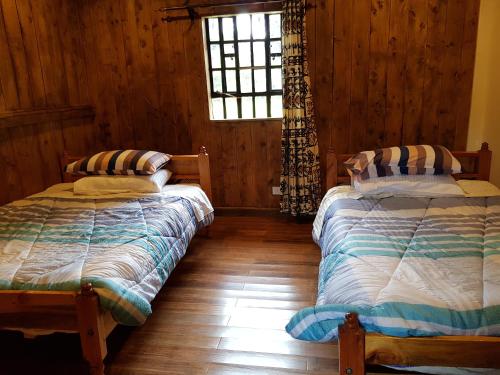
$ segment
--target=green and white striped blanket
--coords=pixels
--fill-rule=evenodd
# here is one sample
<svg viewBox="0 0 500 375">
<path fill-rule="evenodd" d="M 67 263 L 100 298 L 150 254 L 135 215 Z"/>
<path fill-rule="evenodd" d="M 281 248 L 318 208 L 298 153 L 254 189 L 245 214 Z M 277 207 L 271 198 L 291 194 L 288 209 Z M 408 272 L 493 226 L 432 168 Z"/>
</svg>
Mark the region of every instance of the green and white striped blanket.
<svg viewBox="0 0 500 375">
<path fill-rule="evenodd" d="M 293 337 L 304 340 L 325 342 L 336 339 L 339 325 L 343 323 L 345 314 L 353 311 L 358 313 L 362 324 L 367 331 L 396 336 L 479 335 L 500 336 L 500 196 L 485 198 L 400 198 L 366 199 L 344 189 L 331 192 L 325 199 L 315 224 L 315 239 L 322 249 L 317 306 L 303 309 L 292 318 L 286 329 Z"/>
<path fill-rule="evenodd" d="M 0 289 L 27 290 L 79 290 L 82 284 L 91 282 L 100 299 L 102 307 L 111 311 L 117 322 L 128 325 L 140 325 L 152 311 L 150 303 L 184 254 L 190 241 L 198 229 L 211 223 L 213 219 L 213 210 L 207 197 L 198 186 L 172 187 L 167 186 L 162 193 L 146 195 L 119 195 L 95 197 L 76 196 L 70 191 L 44 192 L 0 207 Z"/>
</svg>

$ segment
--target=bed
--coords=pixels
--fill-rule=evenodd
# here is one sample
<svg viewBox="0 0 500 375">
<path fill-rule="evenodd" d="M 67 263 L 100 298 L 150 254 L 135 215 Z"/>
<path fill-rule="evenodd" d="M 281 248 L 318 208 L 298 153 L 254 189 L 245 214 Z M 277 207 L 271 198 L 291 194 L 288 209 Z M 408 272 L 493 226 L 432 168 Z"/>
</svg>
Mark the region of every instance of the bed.
<svg viewBox="0 0 500 375">
<path fill-rule="evenodd" d="M 500 197 L 408 198 L 397 197 L 361 198 L 348 186 L 340 186 L 329 191 L 318 213 L 314 228 L 313 237 L 322 249 L 317 305 L 302 310 L 293 317 L 286 329 L 295 338 L 311 341 L 325 342 L 339 339 L 339 374 L 365 374 L 365 364 L 405 367 L 430 366 L 500 369 Z M 489 180 L 491 152 L 485 143 L 479 152 L 453 152 L 457 158 L 470 160 L 473 170 L 455 177 L 461 179 Z M 329 188 L 351 181 L 339 165 L 351 156 L 329 152 L 327 184 Z"/>
<path fill-rule="evenodd" d="M 167 167 L 173 174 L 168 184 L 157 194 L 124 193 L 98 197 L 74 195 L 70 186 L 79 176 L 63 174 L 63 184 L 56 185 L 43 192 L 9 204 L 0 208 L 0 325 L 0 329 L 20 330 L 36 334 L 50 331 L 77 332 L 80 336 L 83 354 L 92 374 L 104 374 L 103 360 L 107 354 L 106 338 L 117 324 L 138 325 L 143 323 L 151 312 L 151 302 L 185 252 L 190 241 L 197 232 L 205 229 L 213 221 L 213 209 L 210 203 L 211 187 L 208 155 L 204 146 L 198 155 L 173 155 Z M 64 154 L 62 166 L 80 158 Z"/>
</svg>

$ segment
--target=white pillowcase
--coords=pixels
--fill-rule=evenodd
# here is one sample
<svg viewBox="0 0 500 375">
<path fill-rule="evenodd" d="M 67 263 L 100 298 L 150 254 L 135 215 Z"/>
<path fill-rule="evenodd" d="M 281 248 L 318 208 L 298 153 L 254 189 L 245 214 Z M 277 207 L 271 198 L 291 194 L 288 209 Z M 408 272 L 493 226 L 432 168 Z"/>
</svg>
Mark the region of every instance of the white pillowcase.
<svg viewBox="0 0 500 375">
<path fill-rule="evenodd" d="M 49 194 L 57 193 L 65 191 L 72 191 L 73 187 L 73 183 L 59 183 L 48 187 L 45 191 L 44 189 L 44 193 L 51 193 Z"/>
<path fill-rule="evenodd" d="M 166 169 L 162 169 L 151 175 L 140 176 L 136 175 L 122 176 L 124 175 L 108 176 L 91 176 L 82 178 L 74 182 L 73 188 L 74 194 L 87 195 L 101 195 L 136 192 L 141 193 L 159 193 L 163 187 L 172 176 L 172 172 Z"/>
<path fill-rule="evenodd" d="M 462 188 L 468 197 L 483 197 L 500 196 L 500 190 L 498 187 L 487 181 L 477 180 L 460 180 L 456 182 Z"/>
<path fill-rule="evenodd" d="M 381 195 L 411 197 L 464 197 L 465 193 L 452 176 L 432 175 L 398 175 L 376 178 L 372 178 L 362 181 L 354 180 L 354 188 L 364 196 Z"/>
</svg>

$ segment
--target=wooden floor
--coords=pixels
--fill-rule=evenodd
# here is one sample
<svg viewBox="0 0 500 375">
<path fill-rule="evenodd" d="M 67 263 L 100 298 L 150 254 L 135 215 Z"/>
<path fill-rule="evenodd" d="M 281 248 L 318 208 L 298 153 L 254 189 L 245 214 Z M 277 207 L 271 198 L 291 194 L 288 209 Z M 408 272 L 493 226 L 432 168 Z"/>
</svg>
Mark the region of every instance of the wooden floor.
<svg viewBox="0 0 500 375">
<path fill-rule="evenodd" d="M 297 341 L 287 335 L 283 327 L 298 309 L 315 303 L 318 266 L 320 255 L 319 249 L 311 240 L 311 224 L 299 224 L 282 218 L 257 216 L 251 217 L 219 216 L 211 228 L 209 237 L 195 237 L 186 256 L 178 266 L 154 302 L 153 313 L 144 326 L 135 328 L 118 327 L 108 340 L 109 354 L 106 362 L 108 374 L 228 374 L 337 374 L 337 349 L 335 344 L 317 344 Z M 80 357 L 79 341 L 77 335 L 59 334 L 28 340 L 18 334 L 5 332 L 0 335 L 0 374 L 40 373 L 55 374 L 67 374 L 83 373 L 85 368 Z M 389 372 L 383 369 L 377 372 Z"/>
</svg>

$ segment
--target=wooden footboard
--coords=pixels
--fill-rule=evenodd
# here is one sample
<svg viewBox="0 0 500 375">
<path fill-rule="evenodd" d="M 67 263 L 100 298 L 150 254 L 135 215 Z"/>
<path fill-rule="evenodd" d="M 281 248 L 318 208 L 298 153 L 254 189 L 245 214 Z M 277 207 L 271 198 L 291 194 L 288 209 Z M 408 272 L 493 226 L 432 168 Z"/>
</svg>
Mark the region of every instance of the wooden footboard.
<svg viewBox="0 0 500 375">
<path fill-rule="evenodd" d="M 110 313 L 103 312 L 100 308 L 98 296 L 93 290 L 91 284 L 83 285 L 80 293 L 76 297 L 76 312 L 78 320 L 78 331 L 80 335 L 83 356 L 89 365 L 91 374 L 104 374 L 104 365 L 103 361 L 107 354 L 106 338 L 111 332 L 117 324 L 112 318 Z"/>
<path fill-rule="evenodd" d="M 6 290 L 0 291 L 0 329 L 17 330 L 29 329 L 42 330 L 48 330 L 79 333 L 81 342 L 83 355 L 89 366 L 91 374 L 104 374 L 104 368 L 103 361 L 107 353 L 106 344 L 106 338 L 116 325 L 110 313 L 105 312 L 100 308 L 97 294 L 93 290 L 91 284 L 85 284 L 79 292 L 65 291 L 22 291 Z"/>
<path fill-rule="evenodd" d="M 347 314 L 345 323 L 339 327 L 339 374 L 356 375 L 365 374 L 365 332 L 360 325 L 356 312 Z"/>
<path fill-rule="evenodd" d="M 396 366 L 436 366 L 482 368 L 493 368 L 500 369 L 500 337 L 478 336 L 447 336 L 425 337 L 413 337 L 403 338 L 365 332 L 360 324 L 356 313 L 348 313 L 346 317 L 346 322 L 339 327 L 339 373 L 350 375 L 365 375 L 365 364 Z"/>
</svg>

